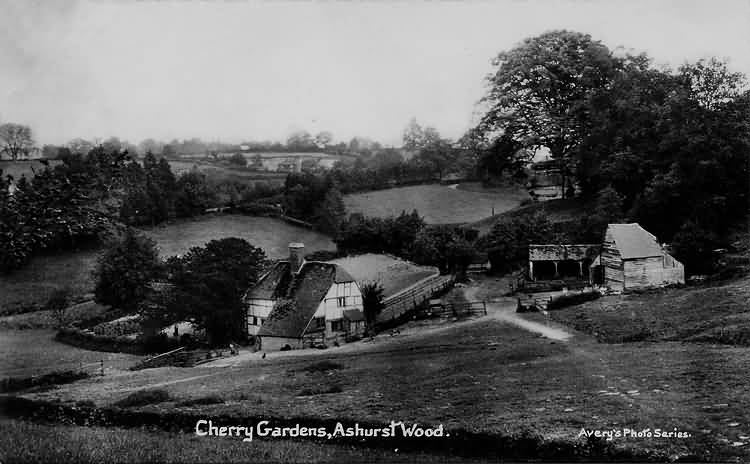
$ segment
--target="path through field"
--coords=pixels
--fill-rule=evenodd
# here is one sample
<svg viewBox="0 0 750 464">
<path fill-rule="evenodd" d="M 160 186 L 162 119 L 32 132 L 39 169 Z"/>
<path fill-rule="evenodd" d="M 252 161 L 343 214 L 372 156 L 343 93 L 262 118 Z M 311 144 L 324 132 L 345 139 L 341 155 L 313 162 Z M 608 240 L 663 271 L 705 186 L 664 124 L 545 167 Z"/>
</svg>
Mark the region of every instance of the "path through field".
<svg viewBox="0 0 750 464">
<path fill-rule="evenodd" d="M 565 341 L 574 336 L 569 332 L 565 330 L 561 326 L 549 321 L 545 324 L 529 320 L 524 318 L 516 312 L 516 298 L 508 297 L 501 298 L 496 298 L 486 302 L 488 316 L 511 324 L 528 331 L 537 333 L 543 336 L 554 340 Z M 478 289 L 477 287 L 466 287 L 464 290 L 465 297 L 470 301 L 476 301 L 475 295 Z"/>
</svg>

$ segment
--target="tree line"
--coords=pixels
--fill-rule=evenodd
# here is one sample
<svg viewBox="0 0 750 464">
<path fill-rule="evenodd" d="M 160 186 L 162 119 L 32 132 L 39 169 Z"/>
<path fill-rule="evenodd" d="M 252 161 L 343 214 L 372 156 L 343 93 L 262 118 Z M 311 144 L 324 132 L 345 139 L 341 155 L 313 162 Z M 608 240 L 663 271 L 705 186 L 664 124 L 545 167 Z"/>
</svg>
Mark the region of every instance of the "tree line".
<svg viewBox="0 0 750 464">
<path fill-rule="evenodd" d="M 728 232 L 747 217 L 750 186 L 750 96 L 745 75 L 729 71 L 727 64 L 714 58 L 680 66 L 677 70 L 654 66 L 647 54 L 615 53 L 589 35 L 565 30 L 549 32 L 527 39 L 513 49 L 499 53 L 494 62 L 496 69 L 489 77 L 483 103 L 487 109 L 479 123 L 463 137 L 462 144 L 478 154 L 478 164 L 487 175 L 517 174 L 538 147 L 546 147 L 560 168 L 564 196 L 578 195 L 592 206 L 597 200 L 610 206 L 605 216 L 638 222 L 665 242 L 674 241 L 679 255 L 693 269 L 704 267 L 712 249 L 721 245 Z"/>
</svg>

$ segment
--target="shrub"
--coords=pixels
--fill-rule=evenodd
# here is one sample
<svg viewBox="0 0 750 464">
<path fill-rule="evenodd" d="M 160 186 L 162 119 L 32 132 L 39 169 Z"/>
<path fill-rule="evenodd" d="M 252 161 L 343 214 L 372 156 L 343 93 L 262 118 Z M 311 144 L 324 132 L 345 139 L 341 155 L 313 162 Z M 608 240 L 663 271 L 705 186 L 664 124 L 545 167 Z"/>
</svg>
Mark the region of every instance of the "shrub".
<svg viewBox="0 0 750 464">
<path fill-rule="evenodd" d="M 180 345 L 179 341 L 174 339 L 170 339 L 165 333 L 159 333 L 158 334 L 139 337 L 137 341 L 146 353 L 164 353 L 178 348 Z"/>
<path fill-rule="evenodd" d="M 22 378 L 7 378 L 0 380 L 0 392 L 4 393 L 15 392 L 31 388 L 64 384 L 71 383 L 83 379 L 88 378 L 89 374 L 85 372 L 69 370 L 67 371 L 56 371 L 41 376 Z"/>
<path fill-rule="evenodd" d="M 151 390 L 141 390 L 134 392 L 122 399 L 114 403 L 114 406 L 122 408 L 136 407 L 160 403 L 172 400 L 171 395 L 166 390 L 160 389 L 153 389 Z"/>
<path fill-rule="evenodd" d="M 547 309 L 550 310 L 560 309 L 566 307 L 580 304 L 585 302 L 594 300 L 599 298 L 601 295 L 598 291 L 594 290 L 585 292 L 564 294 L 554 298 L 552 298 L 548 305 Z"/>
<path fill-rule="evenodd" d="M 338 369 L 342 369 L 344 366 L 338 363 L 328 360 L 318 362 L 314 363 L 304 368 L 303 370 L 309 372 L 321 372 Z"/>
<path fill-rule="evenodd" d="M 338 385 L 331 385 L 327 387 L 317 386 L 301 390 L 298 396 L 311 396 L 323 394 L 339 393 L 343 391 L 342 387 Z"/>
<path fill-rule="evenodd" d="M 203 397 L 195 398 L 182 401 L 176 404 L 176 406 L 181 407 L 188 407 L 200 405 L 221 404 L 225 401 L 220 397 L 216 395 L 210 395 Z"/>
</svg>

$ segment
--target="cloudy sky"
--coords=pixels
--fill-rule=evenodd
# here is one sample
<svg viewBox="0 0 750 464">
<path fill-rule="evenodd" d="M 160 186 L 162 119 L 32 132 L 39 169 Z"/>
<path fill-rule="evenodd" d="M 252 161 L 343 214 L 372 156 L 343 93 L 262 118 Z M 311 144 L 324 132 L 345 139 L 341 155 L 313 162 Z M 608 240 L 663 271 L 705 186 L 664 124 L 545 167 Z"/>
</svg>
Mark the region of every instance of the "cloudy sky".
<svg viewBox="0 0 750 464">
<path fill-rule="evenodd" d="M 612 48 L 620 46 L 649 53 L 659 63 L 675 65 L 713 55 L 730 59 L 731 68 L 750 74 L 750 0 L 603 1 L 391 1 L 369 2 L 345 1 L 99 1 L 85 2 L 0 0 L 0 122 L 29 123 L 40 143 L 61 143 L 75 137 L 119 137 L 135 143 L 147 137 L 164 139 L 197 137 L 234 142 L 246 139 L 284 140 L 292 130 L 331 131 L 338 141 L 362 134 L 389 144 L 399 144 L 402 130 L 412 116 L 425 125 L 435 126 L 444 136 L 458 137 L 473 123 L 492 57 L 527 37 L 552 29 L 566 28 L 589 33 Z"/>
</svg>

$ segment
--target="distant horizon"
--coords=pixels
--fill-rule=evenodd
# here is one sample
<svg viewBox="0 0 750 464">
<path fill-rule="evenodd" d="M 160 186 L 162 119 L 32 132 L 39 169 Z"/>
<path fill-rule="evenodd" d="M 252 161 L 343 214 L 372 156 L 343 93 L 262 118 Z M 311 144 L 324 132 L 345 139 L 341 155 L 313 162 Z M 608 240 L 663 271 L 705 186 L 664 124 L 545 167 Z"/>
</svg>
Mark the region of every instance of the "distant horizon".
<svg viewBox="0 0 750 464">
<path fill-rule="evenodd" d="M 66 1 L 50 3 L 2 1 L 4 14 L 0 20 L 6 45 L 0 52 L 0 123 L 12 122 L 30 125 L 38 145 L 63 144 L 75 138 L 104 139 L 112 136 L 136 145 L 149 138 L 165 142 L 198 138 L 204 141 L 237 144 L 250 141 L 284 142 L 290 133 L 303 129 L 312 134 L 330 130 L 336 144 L 360 136 L 388 146 L 400 147 L 402 132 L 412 117 L 455 141 L 476 122 L 486 74 L 492 71 L 491 60 L 502 50 L 509 50 L 524 39 L 552 29 L 569 29 L 589 34 L 613 50 L 622 47 L 634 52 L 645 52 L 659 65 L 677 66 L 713 56 L 729 60 L 730 69 L 750 75 L 750 2 L 739 0 L 713 2 L 691 1 L 524 1 L 458 3 L 440 2 L 182 2 Z"/>
</svg>

